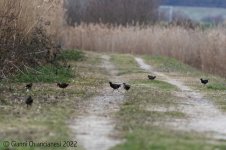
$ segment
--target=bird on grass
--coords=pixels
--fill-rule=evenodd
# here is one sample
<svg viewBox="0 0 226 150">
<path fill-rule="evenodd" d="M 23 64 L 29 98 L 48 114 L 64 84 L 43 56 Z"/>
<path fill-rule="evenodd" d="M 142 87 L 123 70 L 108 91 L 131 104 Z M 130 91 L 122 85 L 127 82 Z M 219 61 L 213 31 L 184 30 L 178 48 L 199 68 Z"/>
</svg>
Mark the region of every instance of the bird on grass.
<svg viewBox="0 0 226 150">
<path fill-rule="evenodd" d="M 203 79 L 201 78 L 200 80 L 202 84 L 206 85 L 208 83 L 208 79 Z"/>
<path fill-rule="evenodd" d="M 156 77 L 157 76 L 148 75 L 149 80 L 154 80 Z"/>
<path fill-rule="evenodd" d="M 63 89 L 67 88 L 69 84 L 65 83 L 57 83 L 57 86 Z"/>
<path fill-rule="evenodd" d="M 113 90 L 114 92 L 114 90 L 118 90 L 121 86 L 121 84 L 115 84 L 111 82 L 109 82 L 110 86 Z"/>
<path fill-rule="evenodd" d="M 34 84 L 30 83 L 28 84 L 24 87 L 28 90 L 27 91 L 31 90 L 31 89 L 33 85 Z"/>
<path fill-rule="evenodd" d="M 131 86 L 129 84 L 123 83 L 123 86 L 126 91 L 128 91 L 129 90 Z"/>
<path fill-rule="evenodd" d="M 31 96 L 29 96 L 26 100 L 25 102 L 27 106 L 27 108 L 30 106 L 32 106 L 33 100 Z"/>
</svg>

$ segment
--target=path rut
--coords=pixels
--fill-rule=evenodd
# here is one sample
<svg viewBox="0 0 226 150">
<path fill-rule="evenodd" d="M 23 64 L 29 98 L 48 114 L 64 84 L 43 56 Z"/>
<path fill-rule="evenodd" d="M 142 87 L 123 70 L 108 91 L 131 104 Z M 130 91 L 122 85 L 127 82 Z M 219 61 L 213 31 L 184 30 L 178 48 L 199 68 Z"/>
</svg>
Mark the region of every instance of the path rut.
<svg viewBox="0 0 226 150">
<path fill-rule="evenodd" d="M 112 114 L 118 111 L 120 106 L 123 102 L 124 94 L 117 92 L 112 92 L 112 90 L 107 83 L 98 95 L 92 98 L 88 101 L 89 103 L 82 109 L 85 109 L 86 113 L 76 118 L 71 125 L 71 127 L 75 133 L 78 144 L 85 148 L 87 150 L 107 150 L 116 145 L 122 142 L 121 140 L 114 138 L 118 135 L 114 129 L 115 125 L 114 119 L 112 118 Z M 102 60 L 103 58 L 102 67 L 110 74 L 109 78 L 113 81 L 118 81 L 120 80 L 118 76 L 116 76 L 117 72 L 114 66 L 110 61 L 110 57 L 106 55 L 102 56 Z"/>
<path fill-rule="evenodd" d="M 187 86 L 183 84 L 183 82 L 168 76 L 160 72 L 156 72 L 152 67 L 144 62 L 143 59 L 139 58 L 135 58 L 136 61 L 142 69 L 148 72 L 150 72 L 158 76 L 158 80 L 159 79 L 166 82 L 176 86 L 180 91 L 179 95 L 183 97 L 183 103 L 180 104 L 180 110 L 186 114 L 187 114 L 188 118 L 189 119 L 183 120 L 179 120 L 170 124 L 174 127 L 178 129 L 187 130 L 191 130 L 199 132 L 202 132 L 212 136 L 215 138 L 220 139 L 226 139 L 226 115 L 222 112 L 209 100 L 204 98 L 204 96 L 200 93 L 193 90 Z"/>
</svg>

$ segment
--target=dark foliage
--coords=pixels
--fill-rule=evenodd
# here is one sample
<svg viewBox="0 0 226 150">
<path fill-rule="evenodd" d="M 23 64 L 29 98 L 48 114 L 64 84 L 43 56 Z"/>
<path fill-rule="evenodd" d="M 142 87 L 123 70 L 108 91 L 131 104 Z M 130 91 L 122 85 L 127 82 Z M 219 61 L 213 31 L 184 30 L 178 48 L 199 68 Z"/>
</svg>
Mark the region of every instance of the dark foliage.
<svg viewBox="0 0 226 150">
<path fill-rule="evenodd" d="M 68 24 L 72 25 L 76 24 L 80 24 L 81 22 L 90 23 L 99 23 L 99 22 L 107 24 L 120 24 L 125 25 L 129 24 L 142 23 L 146 24 L 152 22 L 156 21 L 156 15 L 158 4 L 158 0 L 103 0 L 67 0 L 67 3 L 65 7 L 67 8 L 67 12 L 66 12 Z"/>
</svg>

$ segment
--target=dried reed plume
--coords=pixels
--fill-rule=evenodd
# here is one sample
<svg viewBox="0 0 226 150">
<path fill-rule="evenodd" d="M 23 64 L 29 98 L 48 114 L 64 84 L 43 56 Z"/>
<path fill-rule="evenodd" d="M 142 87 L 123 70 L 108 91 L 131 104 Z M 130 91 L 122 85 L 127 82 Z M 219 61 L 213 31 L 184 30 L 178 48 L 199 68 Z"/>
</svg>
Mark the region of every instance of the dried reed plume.
<svg viewBox="0 0 226 150">
<path fill-rule="evenodd" d="M 107 25 L 97 24 L 96 25 L 92 24 L 87 25 L 83 24 L 78 26 L 69 28 L 64 32 L 68 35 L 66 44 L 68 48 L 75 48 L 87 50 L 100 51 L 120 52 L 127 53 L 161 55 L 173 57 L 183 62 L 195 67 L 211 73 L 215 73 L 220 75 L 226 77 L 226 35 L 226 29 L 221 28 L 217 28 L 204 30 L 199 29 L 191 30 L 176 26 L 163 27 L 158 25 L 154 26 L 148 26 L 144 27 L 138 26 L 133 26 L 123 27 L 121 26 L 115 27 Z"/>
<path fill-rule="evenodd" d="M 46 58 L 43 56 L 50 55 L 53 50 L 54 52 L 54 45 L 57 40 L 60 39 L 60 34 L 61 28 L 63 24 L 63 5 L 61 0 L 10 0 L 0 0 L 0 38 L 1 38 L 0 45 L 0 77 L 6 77 L 6 75 L 15 71 L 16 70 L 21 70 L 22 67 L 27 66 L 33 67 L 35 65 L 44 63 Z"/>
</svg>

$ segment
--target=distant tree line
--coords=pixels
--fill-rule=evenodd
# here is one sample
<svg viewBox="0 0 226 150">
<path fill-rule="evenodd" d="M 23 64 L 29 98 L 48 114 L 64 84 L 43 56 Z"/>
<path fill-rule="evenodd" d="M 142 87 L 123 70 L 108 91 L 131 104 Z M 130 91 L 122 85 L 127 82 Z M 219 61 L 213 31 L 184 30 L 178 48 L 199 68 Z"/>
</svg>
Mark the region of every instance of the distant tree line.
<svg viewBox="0 0 226 150">
<path fill-rule="evenodd" d="M 208 7 L 219 7 L 226 8 L 226 0 L 161 0 L 161 5 L 170 5 L 185 6 L 193 6 Z"/>
<path fill-rule="evenodd" d="M 140 23 L 145 24 L 154 22 L 157 18 L 158 0 L 64 0 L 66 1 L 65 5 L 66 11 L 67 22 L 69 25 L 80 24 L 81 22 L 90 23 L 99 23 L 99 22 L 107 24 L 120 24 L 122 25 Z"/>
</svg>

